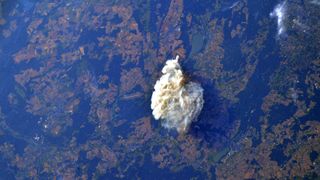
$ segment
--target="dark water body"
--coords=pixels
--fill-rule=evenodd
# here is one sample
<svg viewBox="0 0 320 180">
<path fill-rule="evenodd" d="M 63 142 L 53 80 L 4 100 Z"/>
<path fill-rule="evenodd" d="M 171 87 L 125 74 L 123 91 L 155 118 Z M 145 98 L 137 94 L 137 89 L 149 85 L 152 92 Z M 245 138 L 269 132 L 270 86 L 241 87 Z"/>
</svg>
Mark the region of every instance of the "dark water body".
<svg viewBox="0 0 320 180">
<path fill-rule="evenodd" d="M 318 158 L 319 154 L 318 152 L 314 151 L 312 151 L 309 156 L 311 161 L 313 162 Z"/>
<path fill-rule="evenodd" d="M 276 0 L 260 0 L 258 1 L 248 1 L 249 11 L 249 23 L 248 21 L 249 26 L 247 27 L 246 34 L 247 39 L 252 39 L 257 31 L 257 30 L 259 26 L 258 24 L 260 18 L 261 19 L 265 18 L 270 19 L 270 14 L 273 10 L 276 5 L 277 5 L 278 1 Z M 271 27 L 271 31 L 273 34 L 274 32 L 273 37 L 267 37 L 273 39 L 275 39 L 276 38 L 277 28 L 276 20 L 273 21 L 274 25 L 270 26 Z"/>
<path fill-rule="evenodd" d="M 110 68 L 108 72 L 108 74 L 110 82 L 114 83 L 115 84 L 119 84 L 120 82 L 121 66 L 121 59 L 123 59 L 119 56 L 114 58 L 111 61 Z"/>
<path fill-rule="evenodd" d="M 100 28 L 101 29 L 95 30 L 87 30 L 87 29 L 81 32 L 80 38 L 78 39 L 78 43 L 81 44 L 93 43 L 97 44 L 99 43 L 98 38 L 99 37 L 103 36 L 104 34 L 105 36 L 105 30 Z"/>
<path fill-rule="evenodd" d="M 2 107 L 2 111 L 5 115 L 6 122 L 11 131 L 15 131 L 17 137 L 4 137 L 7 141 L 11 142 L 15 142 L 15 147 L 18 153 L 22 154 L 27 142 L 23 140 L 32 141 L 33 136 L 40 131 L 37 122 L 38 117 L 32 115 L 26 112 L 23 107 L 25 106 L 25 97 L 18 96 L 17 98 L 19 103 L 16 106 L 17 109 L 15 111 L 8 103 L 8 94 L 15 91 L 17 87 L 25 94 L 28 93 L 21 87 L 15 83 L 13 75 L 22 69 L 26 68 L 23 64 L 19 66 L 15 66 L 13 61 L 12 54 L 16 53 L 20 48 L 27 44 L 26 24 L 20 19 L 18 22 L 20 23 L 16 31 L 14 36 L 7 39 L 1 39 L 0 44 L 0 49 L 2 49 L 1 56 L 4 57 L 0 63 L 0 106 Z"/>
<path fill-rule="evenodd" d="M 156 32 L 157 30 L 156 23 L 153 23 L 157 21 L 156 16 L 156 4 L 155 0 L 147 0 L 146 2 L 142 3 L 140 7 L 138 9 L 134 10 L 133 15 L 135 18 L 140 28 L 141 27 L 142 27 L 141 30 L 143 33 L 152 32 Z M 164 11 L 165 7 L 162 7 L 162 11 Z M 166 3 L 164 4 L 168 4 L 170 3 Z M 166 10 L 167 12 L 167 9 Z"/>
<path fill-rule="evenodd" d="M 13 75 L 24 67 L 19 66 L 15 66 L 12 56 L 14 54 L 21 48 L 27 44 L 27 41 L 26 24 L 22 22 L 21 18 L 19 23 L 22 25 L 19 25 L 15 33 L 14 37 L 10 38 L 1 38 L 0 41 L 0 48 L 1 50 L 0 55 L 2 58 L 0 62 L 0 105 L 2 108 L 2 112 L 6 114 L 10 111 L 7 98 L 9 93 L 14 91 L 15 82 L 14 77 Z"/>
<path fill-rule="evenodd" d="M 272 150 L 271 156 L 270 154 L 270 158 L 272 161 L 276 161 L 279 166 L 282 167 L 284 166 L 286 162 L 291 158 L 287 156 L 284 153 L 284 145 L 281 144 L 277 146 Z"/>
<path fill-rule="evenodd" d="M 139 98 L 139 99 L 127 101 L 121 101 L 121 100 L 118 102 L 120 110 L 120 113 L 117 113 L 117 117 L 113 120 L 126 120 L 126 122 L 122 125 L 118 127 L 114 127 L 112 128 L 112 132 L 116 135 L 120 135 L 124 137 L 128 136 L 129 131 L 130 132 L 134 130 L 129 125 L 138 119 L 145 117 L 149 117 L 152 113 L 152 111 L 150 107 L 150 99 Z M 159 121 L 155 121 L 152 117 L 151 122 L 152 126 L 155 127 Z"/>
<path fill-rule="evenodd" d="M 271 116 L 268 121 L 269 123 L 270 128 L 275 125 L 284 121 L 293 116 L 297 109 L 297 107 L 293 104 L 288 105 L 290 106 L 279 105 L 273 106 L 270 113 Z"/>
<path fill-rule="evenodd" d="M 24 136 L 29 137 L 31 137 L 30 138 L 34 136 L 34 134 L 40 131 L 40 129 L 37 122 L 38 121 L 38 117 L 26 112 L 23 110 L 18 111 L 16 110 L 12 110 L 9 112 L 7 112 L 6 117 L 6 122 L 9 127 L 13 130 Z"/>
<path fill-rule="evenodd" d="M 180 170 L 177 172 L 171 171 L 170 169 L 164 168 L 159 168 L 157 163 L 152 162 L 151 155 L 146 155 L 144 161 L 144 166 L 140 167 L 138 165 L 132 167 L 138 167 L 136 168 L 130 168 L 127 173 L 125 178 L 123 179 L 131 179 L 136 175 L 137 175 L 143 179 L 152 179 L 175 180 L 186 179 L 190 179 L 190 177 L 196 177 L 201 179 L 205 179 L 205 175 L 201 173 L 197 172 L 196 173 L 192 167 L 185 167 L 184 169 Z"/>
<path fill-rule="evenodd" d="M 19 139 L 19 138 L 8 135 L 5 135 L 0 137 L 0 144 L 9 143 L 9 144 L 13 144 L 14 146 L 14 153 L 16 153 L 20 155 L 23 155 L 24 151 L 24 149 L 27 145 L 27 142 L 22 139 Z"/>
<path fill-rule="evenodd" d="M 79 130 L 77 137 L 77 143 L 79 144 L 83 144 L 87 142 L 87 140 L 89 140 L 91 136 L 91 134 L 92 136 L 95 130 L 95 125 L 88 123 L 83 123 L 84 127 Z"/>
<path fill-rule="evenodd" d="M 150 103 L 145 103 L 145 101 L 141 98 L 137 99 L 139 100 L 120 101 L 119 103 L 120 105 L 121 113 L 119 114 L 119 118 L 122 118 L 127 119 L 130 121 L 131 121 L 142 118 L 142 117 L 149 116 L 151 112 Z"/>
<path fill-rule="evenodd" d="M 77 134 L 77 142 L 80 144 L 82 144 L 86 142 L 94 132 L 95 126 L 88 122 L 88 117 L 90 109 L 90 103 L 89 99 L 81 99 L 80 103 L 77 110 L 72 116 L 73 122 L 72 127 L 73 131 L 78 131 Z M 83 126 L 83 127 L 80 126 L 84 125 Z"/>
<path fill-rule="evenodd" d="M 106 61 L 110 60 L 106 58 L 103 59 L 105 60 L 99 60 L 86 58 L 87 63 L 87 67 L 86 68 L 94 75 L 92 76 L 96 79 L 95 80 L 99 79 L 96 77 L 102 76 L 107 74 L 106 71 L 106 66 L 105 68 Z M 115 71 L 119 70 L 120 68 L 120 60 L 114 59 L 113 58 L 113 63 L 109 71 L 111 73 L 116 73 Z M 108 79 L 113 78 L 113 82 L 115 82 L 115 78 L 120 78 L 120 74 L 115 74 L 119 76 L 112 77 L 108 77 L 110 78 Z M 101 88 L 102 88 L 100 85 L 98 86 Z"/>
<path fill-rule="evenodd" d="M 255 126 L 259 131 L 259 119 L 263 114 L 261 107 L 263 99 L 269 92 L 268 82 L 271 75 L 278 66 L 279 64 L 279 57 L 276 53 L 269 57 L 264 57 L 262 56 L 257 58 L 260 60 L 258 64 L 254 73 L 248 83 L 245 90 L 241 92 L 238 96 L 240 98 L 239 102 L 232 108 L 234 113 L 233 116 L 241 119 L 241 125 L 240 127 L 241 131 L 245 131 L 250 126 Z M 268 52 L 272 52 L 273 50 L 274 41 L 272 37 L 269 36 L 266 47 L 261 54 L 264 54 Z"/>
<path fill-rule="evenodd" d="M 225 40 L 223 44 L 224 52 L 224 58 L 222 62 L 224 70 L 229 71 L 235 71 L 242 68 L 245 64 L 245 58 L 241 51 L 240 46 L 241 41 L 237 38 L 233 40 Z M 230 33 L 226 33 L 224 34 L 228 34 Z"/>
<path fill-rule="evenodd" d="M 35 0 L 19 0 L 19 3 L 23 6 L 21 7 L 25 10 L 23 11 L 32 11 L 34 6 L 37 1 Z"/>
<path fill-rule="evenodd" d="M 6 0 L 2 2 L 1 3 L 1 13 L 2 13 L 1 15 L 6 19 L 11 11 L 18 5 L 18 0 Z"/>
<path fill-rule="evenodd" d="M 240 48 L 241 42 L 242 40 L 237 37 L 233 38 L 231 36 L 231 30 L 236 28 L 234 26 L 239 25 L 237 24 L 242 24 L 242 21 L 246 18 L 239 16 L 241 15 L 234 15 L 232 20 L 232 24 L 230 28 L 227 24 L 224 28 L 224 41 L 222 45 L 224 49 L 224 58 L 222 62 L 224 70 L 231 71 L 235 71 L 239 69 L 244 65 L 245 65 L 245 58 L 242 52 L 241 51 L 241 46 Z M 226 17 L 230 17 L 232 16 L 231 12 L 227 12 L 223 15 L 230 14 Z M 256 24 L 249 24 L 249 26 L 256 26 Z M 245 33 L 245 35 L 251 34 L 249 33 Z M 256 33 L 255 31 L 254 34 Z"/>
<path fill-rule="evenodd" d="M 22 154 L 27 143 L 31 141 L 35 133 L 39 131 L 36 120 L 38 118 L 28 113 L 24 110 L 25 103 L 23 97 L 18 96 L 17 99 L 19 103 L 15 107 L 15 111 L 8 103 L 8 96 L 10 92 L 15 92 L 17 86 L 23 91 L 19 85 L 15 84 L 14 74 L 22 69 L 27 68 L 22 65 L 18 66 L 15 65 L 12 55 L 16 53 L 19 49 L 23 47 L 27 44 L 27 40 L 26 25 L 22 18 L 16 18 L 17 22 L 19 25 L 12 36 L 8 38 L 0 38 L 0 48 L 1 50 L 0 55 L 2 58 L 0 62 L 0 101 L 1 111 L 5 114 L 4 118 L 6 122 L 6 126 L 8 126 L 6 130 L 11 132 L 16 132 L 12 136 L 7 135 L 0 138 L 0 141 L 5 142 L 12 142 L 15 146 L 16 153 Z M 7 17 L 9 11 L 17 6 L 17 1 L 5 1 L 2 5 L 3 11 L 3 15 L 7 21 L 11 21 L 12 17 Z M 8 24 L 0 28 L 1 32 L 4 29 L 8 28 Z M 0 177 L 6 177 L 5 175 Z M 24 94 L 27 92 L 23 92 Z"/>
<path fill-rule="evenodd" d="M 245 90 L 241 92 L 238 96 L 240 98 L 239 103 L 234 106 L 232 111 L 238 113 L 232 115 L 241 119 L 241 123 L 240 127 L 241 131 L 246 131 L 249 126 L 254 126 L 259 132 L 260 128 L 259 123 L 259 118 L 264 114 L 260 108 L 264 97 L 268 94 L 269 90 L 268 83 L 271 75 L 280 64 L 279 47 L 276 40 L 276 32 L 271 29 L 271 26 L 268 30 L 269 32 L 266 40 L 258 57 L 259 62 L 254 73 L 250 79 Z M 257 4 L 253 2 L 249 2 L 249 10 L 258 12 L 250 12 L 250 14 L 256 14 L 263 17 L 267 16 L 266 12 L 270 12 L 273 8 L 272 3 L 262 3 L 258 6 L 262 9 L 256 8 Z M 254 37 L 253 34 L 256 34 L 256 29 L 260 28 L 255 19 L 255 17 L 250 16 L 249 21 L 248 28 L 246 32 L 246 37 Z M 259 141 L 255 142 L 259 144 Z M 262 11 L 262 13 L 259 12 Z"/>
<path fill-rule="evenodd" d="M 213 0 L 202 1 L 198 0 L 193 0 L 195 1 L 189 1 L 185 3 L 184 4 L 184 8 L 186 12 L 191 12 L 193 16 L 194 14 L 195 16 L 204 14 L 206 11 L 211 10 L 212 10 L 213 6 L 215 5 L 215 1 Z"/>
<path fill-rule="evenodd" d="M 4 158 L 0 156 L 0 177 L 3 179 L 8 180 L 15 179 L 15 176 L 17 169 L 8 167 L 7 161 Z"/>
</svg>

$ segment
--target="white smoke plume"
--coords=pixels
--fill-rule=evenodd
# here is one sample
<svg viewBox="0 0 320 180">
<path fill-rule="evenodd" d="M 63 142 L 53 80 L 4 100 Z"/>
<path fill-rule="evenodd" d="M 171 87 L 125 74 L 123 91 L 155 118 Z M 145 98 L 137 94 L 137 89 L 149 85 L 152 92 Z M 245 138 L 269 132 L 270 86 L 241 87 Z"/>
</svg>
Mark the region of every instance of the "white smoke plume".
<svg viewBox="0 0 320 180">
<path fill-rule="evenodd" d="M 180 56 L 176 56 L 176 58 L 171 60 L 167 60 L 166 64 L 162 70 L 163 75 L 161 77 L 156 83 L 154 87 L 154 91 L 152 95 L 151 102 L 151 107 L 154 118 L 157 120 L 161 119 L 164 127 L 171 129 L 176 129 L 180 133 L 186 132 L 192 122 L 196 120 L 203 106 L 204 101 L 203 98 L 203 90 L 200 84 L 193 82 L 187 82 L 184 75 L 178 60 Z"/>
</svg>

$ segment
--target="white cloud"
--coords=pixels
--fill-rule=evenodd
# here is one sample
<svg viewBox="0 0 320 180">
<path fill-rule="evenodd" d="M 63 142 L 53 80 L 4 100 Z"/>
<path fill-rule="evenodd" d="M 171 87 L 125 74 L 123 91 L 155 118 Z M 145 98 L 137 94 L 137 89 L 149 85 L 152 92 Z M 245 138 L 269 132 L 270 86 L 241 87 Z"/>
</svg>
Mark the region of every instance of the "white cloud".
<svg viewBox="0 0 320 180">
<path fill-rule="evenodd" d="M 284 22 L 286 10 L 286 2 L 281 2 L 283 3 L 278 4 L 275 8 L 270 14 L 271 17 L 273 17 L 277 18 L 278 34 L 279 35 L 280 35 L 285 32 L 285 27 Z"/>
</svg>

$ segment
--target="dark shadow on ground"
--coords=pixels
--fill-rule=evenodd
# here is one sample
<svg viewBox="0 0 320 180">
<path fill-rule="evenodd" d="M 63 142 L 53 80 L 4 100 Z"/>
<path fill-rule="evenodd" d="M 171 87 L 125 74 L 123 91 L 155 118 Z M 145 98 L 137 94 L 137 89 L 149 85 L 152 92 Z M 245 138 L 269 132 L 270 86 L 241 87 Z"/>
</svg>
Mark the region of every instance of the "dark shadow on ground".
<svg viewBox="0 0 320 180">
<path fill-rule="evenodd" d="M 189 133 L 199 138 L 201 138 L 205 141 L 211 146 L 214 146 L 218 148 L 225 145 L 226 143 L 230 142 L 230 135 L 234 125 L 234 120 L 229 116 L 228 109 L 228 101 L 219 97 L 219 92 L 215 88 L 212 81 L 205 79 L 198 79 L 202 86 L 204 90 L 204 105 L 202 110 L 196 121 L 192 123 L 190 128 Z"/>
</svg>

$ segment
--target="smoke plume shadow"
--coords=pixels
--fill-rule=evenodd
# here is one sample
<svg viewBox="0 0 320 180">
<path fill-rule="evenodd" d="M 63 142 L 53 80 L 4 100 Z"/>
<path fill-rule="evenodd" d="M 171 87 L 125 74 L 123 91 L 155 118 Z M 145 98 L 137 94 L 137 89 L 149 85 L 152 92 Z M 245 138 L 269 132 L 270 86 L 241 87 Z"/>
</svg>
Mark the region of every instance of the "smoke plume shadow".
<svg viewBox="0 0 320 180">
<path fill-rule="evenodd" d="M 228 110 L 228 101 L 220 97 L 219 98 L 219 93 L 215 88 L 213 82 L 207 79 L 197 79 L 201 83 L 204 90 L 204 103 L 203 108 L 199 116 L 198 115 L 198 120 L 192 123 L 189 130 L 189 133 L 194 136 L 202 139 L 206 142 L 211 146 L 219 147 L 224 145 L 224 144 L 229 142 L 230 138 L 230 132 L 232 129 L 234 121 L 230 118 Z M 198 78 L 193 78 L 196 79 Z"/>
</svg>

